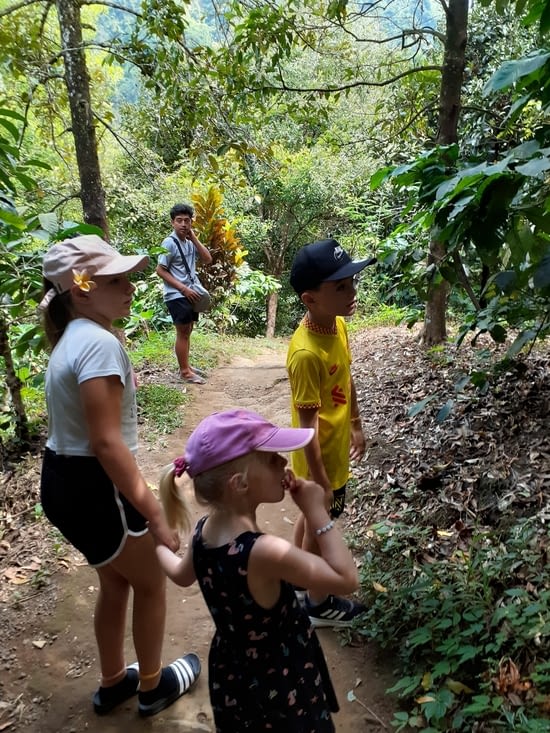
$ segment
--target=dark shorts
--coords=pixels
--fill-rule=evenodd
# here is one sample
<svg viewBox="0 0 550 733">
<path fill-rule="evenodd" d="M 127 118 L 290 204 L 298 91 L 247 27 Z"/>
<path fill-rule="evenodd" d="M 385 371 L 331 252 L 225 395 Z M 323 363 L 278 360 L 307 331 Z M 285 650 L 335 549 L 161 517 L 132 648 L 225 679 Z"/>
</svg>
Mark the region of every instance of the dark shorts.
<svg viewBox="0 0 550 733">
<path fill-rule="evenodd" d="M 183 297 L 166 301 L 166 305 L 175 325 L 182 324 L 186 324 L 198 321 L 198 313 L 195 312 L 191 303 L 187 298 Z"/>
<path fill-rule="evenodd" d="M 45 515 L 73 546 L 83 554 L 90 565 L 97 567 L 110 563 L 120 553 L 128 535 L 138 536 L 147 533 L 146 520 L 116 488 L 95 457 L 58 455 L 46 447 L 43 461 L 41 479 L 41 502 Z"/>
<path fill-rule="evenodd" d="M 346 491 L 346 484 L 340 488 L 333 491 L 333 496 L 331 504 L 329 511 L 331 518 L 335 519 L 339 517 L 343 512 L 345 507 Z"/>
</svg>

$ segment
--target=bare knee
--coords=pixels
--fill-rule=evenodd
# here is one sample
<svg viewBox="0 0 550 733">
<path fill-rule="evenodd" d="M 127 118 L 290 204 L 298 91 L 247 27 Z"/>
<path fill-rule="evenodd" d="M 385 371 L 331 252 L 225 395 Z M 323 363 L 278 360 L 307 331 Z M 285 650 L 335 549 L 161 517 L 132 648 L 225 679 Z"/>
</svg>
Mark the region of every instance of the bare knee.
<svg viewBox="0 0 550 733">
<path fill-rule="evenodd" d="M 193 323 L 189 323 L 185 324 L 176 324 L 176 334 L 177 338 L 180 338 L 184 340 L 189 340 L 193 327 Z"/>
<path fill-rule="evenodd" d="M 111 564 L 97 569 L 99 582 L 100 592 L 104 598 L 116 601 L 123 602 L 127 600 L 129 594 L 130 584 L 127 579 L 114 569 Z"/>
<path fill-rule="evenodd" d="M 117 559 L 113 563 L 117 571 L 132 588 L 135 594 L 144 597 L 163 596 L 166 590 L 166 577 L 160 566 L 156 555 L 153 538 L 148 534 L 138 537 L 128 537 L 123 550 Z"/>
</svg>

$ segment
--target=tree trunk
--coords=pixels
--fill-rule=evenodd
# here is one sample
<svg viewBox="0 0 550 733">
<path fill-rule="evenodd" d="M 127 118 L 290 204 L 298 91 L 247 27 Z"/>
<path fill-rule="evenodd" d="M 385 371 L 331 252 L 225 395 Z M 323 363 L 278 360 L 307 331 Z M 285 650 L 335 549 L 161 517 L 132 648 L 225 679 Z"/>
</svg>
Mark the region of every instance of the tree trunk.
<svg viewBox="0 0 550 733">
<path fill-rule="evenodd" d="M 279 294 L 277 290 L 268 296 L 267 301 L 267 312 L 266 335 L 267 338 L 273 338 L 275 335 L 276 318 L 278 305 L 278 300 Z"/>
<path fill-rule="evenodd" d="M 21 382 L 16 373 L 9 342 L 8 330 L 8 326 L 4 319 L 0 316 L 0 357 L 4 360 L 6 375 L 6 382 L 14 412 L 15 432 L 16 439 L 21 443 L 25 444 L 29 442 L 30 436 L 28 422 L 24 405 L 21 393 Z"/>
<path fill-rule="evenodd" d="M 464 72 L 468 17 L 468 0 L 449 0 L 446 9 L 446 37 L 439 103 L 439 127 L 437 143 L 444 146 L 458 141 L 458 122 L 461 106 L 461 93 Z M 448 282 L 442 281 L 436 276 L 430 288 L 426 305 L 426 313 L 421 342 L 428 346 L 443 342 L 447 338 L 446 323 L 446 309 L 450 286 Z M 428 260 L 428 265 L 433 264 L 437 266 L 446 257 L 446 249 L 444 243 L 432 238 Z"/>
<path fill-rule="evenodd" d="M 82 33 L 80 13 L 80 2 L 76 0 L 56 0 L 65 70 L 65 79 L 68 95 L 77 162 L 80 181 L 80 194 L 85 222 L 100 227 L 107 239 L 109 234 L 105 204 L 105 193 L 102 185 L 94 121 L 90 95 L 89 80 L 82 40 Z"/>
</svg>

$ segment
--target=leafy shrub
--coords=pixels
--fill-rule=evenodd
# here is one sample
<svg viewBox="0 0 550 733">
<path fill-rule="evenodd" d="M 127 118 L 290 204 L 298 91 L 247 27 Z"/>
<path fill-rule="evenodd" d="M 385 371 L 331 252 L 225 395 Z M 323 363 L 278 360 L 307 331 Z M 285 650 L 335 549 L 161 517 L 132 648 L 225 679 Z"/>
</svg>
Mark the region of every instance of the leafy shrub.
<svg viewBox="0 0 550 733">
<path fill-rule="evenodd" d="M 398 731 L 407 726 L 425 731 L 471 731 L 474 722 L 484 719 L 498 730 L 548 731 L 550 727 L 541 710 L 550 689 L 548 654 L 550 650 L 549 577 L 544 536 L 534 520 L 523 520 L 501 534 L 481 530 L 470 537 L 468 544 L 459 543 L 448 557 L 436 558 L 431 552 L 436 530 L 407 523 L 384 521 L 372 527 L 372 547 L 367 549 L 362 569 L 362 584 L 369 606 L 361 633 L 394 650 L 401 665 L 401 677 L 391 691 L 410 701 L 410 711 L 396 714 L 394 725 Z"/>
</svg>

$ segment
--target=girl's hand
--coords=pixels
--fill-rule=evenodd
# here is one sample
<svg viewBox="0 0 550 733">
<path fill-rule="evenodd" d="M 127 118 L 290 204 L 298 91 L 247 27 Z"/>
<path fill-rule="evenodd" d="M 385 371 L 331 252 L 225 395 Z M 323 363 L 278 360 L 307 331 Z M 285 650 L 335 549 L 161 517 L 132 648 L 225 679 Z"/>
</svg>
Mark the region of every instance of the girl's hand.
<svg viewBox="0 0 550 733">
<path fill-rule="evenodd" d="M 148 526 L 151 532 L 156 545 L 163 545 L 168 547 L 173 552 L 177 552 L 180 546 L 180 536 L 178 531 L 169 527 L 167 523 L 164 519 L 160 519 L 155 522 L 148 522 Z"/>
<path fill-rule="evenodd" d="M 284 488 L 289 491 L 290 496 L 298 507 L 306 517 L 313 510 L 324 507 L 325 503 L 325 492 L 322 486 L 315 482 L 296 477 L 293 472 L 287 469 L 283 483 Z"/>
</svg>

